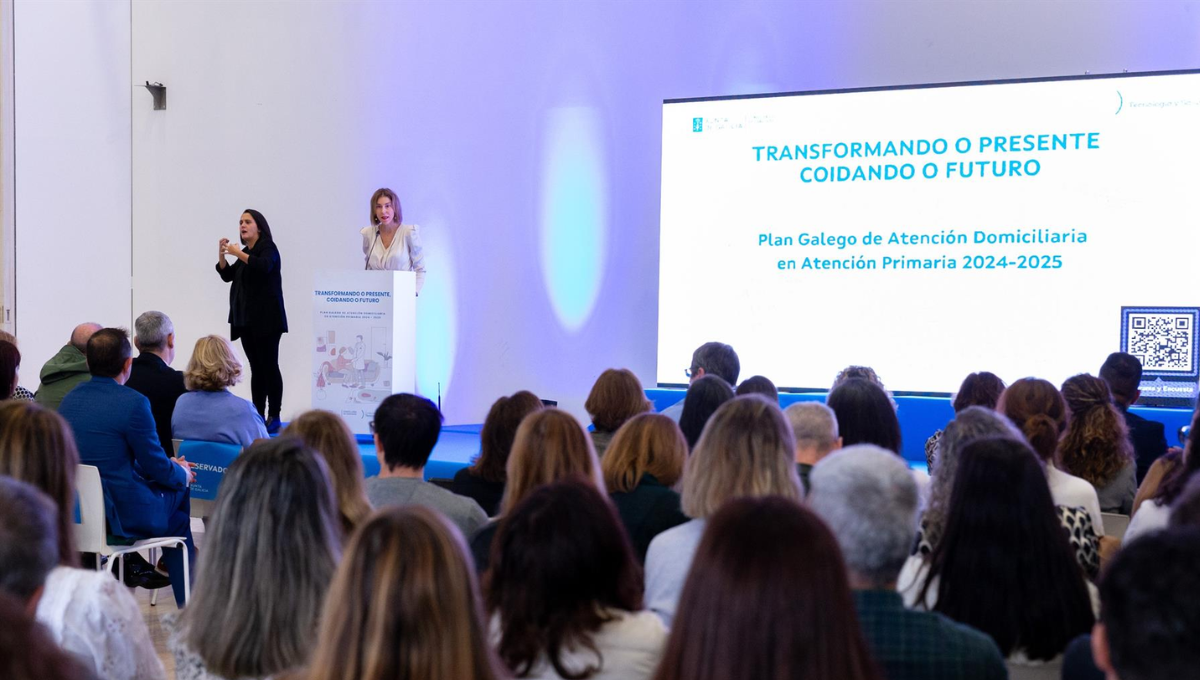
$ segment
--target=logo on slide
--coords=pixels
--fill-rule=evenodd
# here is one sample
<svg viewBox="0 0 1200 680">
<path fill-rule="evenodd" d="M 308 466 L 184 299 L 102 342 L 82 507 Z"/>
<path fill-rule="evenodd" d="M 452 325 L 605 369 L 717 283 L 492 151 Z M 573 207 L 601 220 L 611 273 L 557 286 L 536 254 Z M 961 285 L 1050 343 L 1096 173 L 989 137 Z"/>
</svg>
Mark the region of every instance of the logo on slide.
<svg viewBox="0 0 1200 680">
<path fill-rule="evenodd" d="M 703 132 L 703 118 L 697 117 L 693 119 L 693 132 Z"/>
</svg>

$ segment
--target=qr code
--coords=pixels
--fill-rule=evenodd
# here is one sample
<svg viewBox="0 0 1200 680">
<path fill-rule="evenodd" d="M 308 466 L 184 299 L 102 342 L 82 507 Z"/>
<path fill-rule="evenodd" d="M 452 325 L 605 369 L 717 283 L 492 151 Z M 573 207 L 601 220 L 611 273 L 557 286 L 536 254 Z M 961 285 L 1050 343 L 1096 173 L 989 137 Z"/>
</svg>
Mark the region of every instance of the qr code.
<svg viewBox="0 0 1200 680">
<path fill-rule="evenodd" d="M 1195 330 L 1194 313 L 1139 313 L 1127 315 L 1127 352 L 1141 360 L 1145 371 L 1156 373 L 1190 373 L 1194 371 Z"/>
</svg>

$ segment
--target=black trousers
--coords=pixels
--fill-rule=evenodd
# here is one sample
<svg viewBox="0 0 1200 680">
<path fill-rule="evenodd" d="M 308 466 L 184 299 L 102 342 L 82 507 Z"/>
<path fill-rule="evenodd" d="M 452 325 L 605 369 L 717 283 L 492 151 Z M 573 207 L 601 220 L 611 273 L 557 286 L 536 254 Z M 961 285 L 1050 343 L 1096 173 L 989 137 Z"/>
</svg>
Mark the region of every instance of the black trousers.
<svg viewBox="0 0 1200 680">
<path fill-rule="evenodd" d="M 241 335 L 242 344 L 250 365 L 252 401 L 259 414 L 269 418 L 278 418 L 280 414 L 283 389 L 283 382 L 278 359 L 282 332 L 265 332 L 247 328 L 242 330 Z"/>
</svg>

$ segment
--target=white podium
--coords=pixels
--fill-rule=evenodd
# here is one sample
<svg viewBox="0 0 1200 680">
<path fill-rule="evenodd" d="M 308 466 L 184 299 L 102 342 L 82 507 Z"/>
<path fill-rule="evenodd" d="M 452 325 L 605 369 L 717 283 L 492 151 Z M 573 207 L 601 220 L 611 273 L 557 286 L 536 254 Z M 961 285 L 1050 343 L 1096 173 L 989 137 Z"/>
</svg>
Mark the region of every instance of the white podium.
<svg viewBox="0 0 1200 680">
<path fill-rule="evenodd" d="M 314 278 L 313 322 L 312 407 L 331 411 L 342 416 L 355 434 L 370 434 L 369 424 L 379 403 L 390 394 L 415 391 L 416 307 L 415 273 L 395 271 L 318 271 Z"/>
</svg>

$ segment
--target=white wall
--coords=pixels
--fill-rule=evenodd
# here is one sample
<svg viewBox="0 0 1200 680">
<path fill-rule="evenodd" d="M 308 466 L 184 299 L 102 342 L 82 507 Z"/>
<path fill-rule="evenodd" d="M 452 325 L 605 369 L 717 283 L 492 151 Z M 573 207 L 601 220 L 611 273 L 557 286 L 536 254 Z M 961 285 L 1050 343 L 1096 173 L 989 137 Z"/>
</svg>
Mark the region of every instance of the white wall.
<svg viewBox="0 0 1200 680">
<path fill-rule="evenodd" d="M 40 366 L 66 342 L 75 324 L 86 321 L 125 326 L 130 325 L 131 168 L 130 97 L 130 6 L 128 1 L 78 2 L 67 0 L 14 0 L 15 122 L 16 332 L 22 345 L 22 385 L 36 390 Z"/>
</svg>

